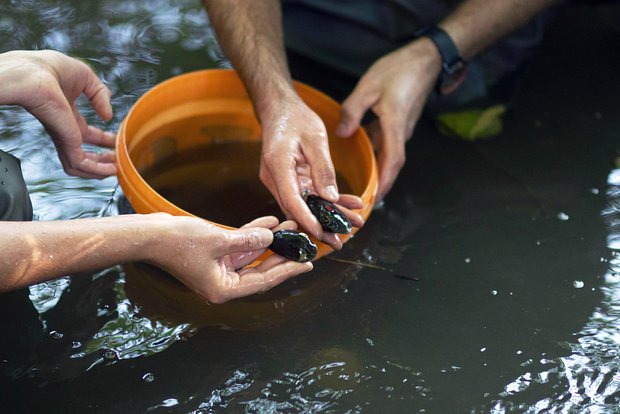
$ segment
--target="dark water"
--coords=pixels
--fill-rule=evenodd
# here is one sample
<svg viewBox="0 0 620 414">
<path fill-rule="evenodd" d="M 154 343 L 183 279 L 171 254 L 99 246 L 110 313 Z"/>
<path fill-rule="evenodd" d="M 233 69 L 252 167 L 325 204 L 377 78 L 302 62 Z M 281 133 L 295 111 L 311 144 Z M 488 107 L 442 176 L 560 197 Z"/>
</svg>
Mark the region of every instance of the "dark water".
<svg viewBox="0 0 620 414">
<path fill-rule="evenodd" d="M 323 259 L 316 263 L 316 270 L 265 294 L 221 307 L 200 305 L 191 295 L 154 270 L 127 265 L 64 278 L 0 297 L 2 340 L 0 402 L 3 412 L 347 412 L 604 413 L 620 411 L 620 305 L 620 122 L 618 106 L 620 54 L 609 52 L 620 40 L 616 7 L 570 6 L 550 25 L 544 47 L 527 68 L 500 137 L 471 145 L 443 137 L 423 121 L 408 148 L 408 164 L 386 202 L 335 258 L 379 265 L 420 278 L 419 283 L 395 278 L 390 272 Z M 115 130 L 135 100 L 156 83 L 178 73 L 222 64 L 198 1 L 123 2 L 107 1 L 0 1 L 0 44 L 3 49 L 52 48 L 87 59 L 112 90 L 116 116 L 105 128 Z M 0 146 L 21 158 L 38 220 L 47 220 L 116 214 L 119 196 L 115 179 L 85 180 L 64 176 L 47 135 L 34 119 L 14 107 L 0 111 Z M 97 124 L 92 109 L 81 106 L 88 120 Z"/>
<path fill-rule="evenodd" d="M 272 195 L 261 182 L 258 175 L 261 149 L 260 142 L 240 142 L 233 141 L 195 147 L 178 153 L 155 164 L 141 173 L 146 182 L 158 193 L 175 205 L 190 213 L 217 223 L 238 227 L 250 222 L 257 217 L 272 215 L 285 219 Z M 351 193 L 350 185 L 337 173 L 338 189 L 344 193 Z"/>
</svg>

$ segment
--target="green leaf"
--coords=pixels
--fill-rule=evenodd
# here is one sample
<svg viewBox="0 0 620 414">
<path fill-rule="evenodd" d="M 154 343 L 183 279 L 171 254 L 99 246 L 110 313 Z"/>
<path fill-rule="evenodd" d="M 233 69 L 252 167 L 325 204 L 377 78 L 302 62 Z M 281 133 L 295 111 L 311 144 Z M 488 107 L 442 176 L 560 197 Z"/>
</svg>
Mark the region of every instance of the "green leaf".
<svg viewBox="0 0 620 414">
<path fill-rule="evenodd" d="M 485 109 L 475 109 L 443 113 L 437 116 L 437 124 L 440 132 L 446 135 L 472 141 L 483 138 L 488 138 L 499 134 L 502 130 L 502 116 L 507 108 L 503 105 L 499 104 Z"/>
</svg>

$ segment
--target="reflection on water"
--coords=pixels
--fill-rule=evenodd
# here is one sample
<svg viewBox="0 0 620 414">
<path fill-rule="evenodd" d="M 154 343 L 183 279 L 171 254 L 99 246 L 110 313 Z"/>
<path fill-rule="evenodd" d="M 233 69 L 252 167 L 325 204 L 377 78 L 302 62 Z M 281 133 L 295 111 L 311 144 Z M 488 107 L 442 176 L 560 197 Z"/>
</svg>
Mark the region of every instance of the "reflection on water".
<svg viewBox="0 0 620 414">
<path fill-rule="evenodd" d="M 528 87 L 507 120 L 504 135 L 493 141 L 472 145 L 446 140 L 422 123 L 410 145 L 409 162 L 385 204 L 336 257 L 351 263 L 319 260 L 316 270 L 269 293 L 224 306 L 208 307 L 168 278 L 127 265 L 64 278 L 0 297 L 0 370 L 11 392 L 0 393 L 0 404 L 15 412 L 69 411 L 132 412 L 476 412 L 613 412 L 620 399 L 620 324 L 620 172 L 607 161 L 617 149 L 617 97 L 606 89 L 618 86 L 613 64 L 605 63 L 595 46 L 609 44 L 611 33 L 584 8 L 563 18 L 577 26 L 584 20 L 599 30 L 587 35 L 561 25 L 527 79 Z M 181 72 L 224 65 L 200 3 L 193 0 L 117 1 L 0 1 L 0 48 L 9 49 L 53 48 L 87 60 L 113 91 L 114 119 L 103 126 L 85 101 L 78 105 L 89 122 L 114 131 L 136 99 L 156 83 Z M 65 176 L 52 144 L 38 122 L 18 108 L 0 110 L 0 147 L 20 157 L 39 221 L 118 214 L 121 195 L 115 178 L 98 181 Z M 376 265 L 419 279 L 419 283 L 395 278 L 393 273 L 353 264 L 359 262 Z M 588 64 L 582 69 L 560 51 L 565 43 Z M 566 98 L 568 83 L 580 92 L 580 99 Z M 577 76 L 569 70 L 585 70 L 589 76 Z"/>
<path fill-rule="evenodd" d="M 506 386 L 492 412 L 503 412 L 510 410 L 532 413 L 563 412 L 561 413 L 576 412 L 601 413 L 615 412 L 620 396 L 620 304 L 620 169 L 614 169 L 609 175 L 607 192 L 608 204 L 602 215 L 609 229 L 608 244 L 611 253 L 610 259 L 602 258 L 610 267 L 603 277 L 603 283 L 599 288 L 605 296 L 582 330 L 575 334 L 576 339 L 566 343 L 570 355 L 553 359 L 541 359 L 542 370 L 528 370 Z M 528 398 L 533 388 L 544 388 L 547 392 L 548 396 L 539 400 Z M 515 399 L 528 399 L 527 403 L 513 403 Z"/>
<path fill-rule="evenodd" d="M 108 130 L 116 130 L 134 101 L 156 83 L 172 75 L 185 71 L 217 65 L 217 59 L 221 59 L 212 34 L 207 28 L 206 14 L 200 5 L 193 1 L 164 1 L 146 2 L 105 1 L 101 2 L 39 1 L 0 1 L 0 43 L 3 51 L 18 49 L 55 49 L 87 61 L 113 92 L 114 118 L 105 126 L 84 99 L 77 106 L 88 122 Z M 0 112 L 1 146 L 21 159 L 21 164 L 33 203 L 35 218 L 39 220 L 71 219 L 117 213 L 109 203 L 118 201 L 117 181 L 114 177 L 103 180 L 87 180 L 68 176 L 63 172 L 52 142 L 38 122 L 20 108 L 4 108 Z M 106 308 L 92 306 L 79 309 L 83 317 L 94 311 L 100 316 L 113 312 L 115 317 L 103 323 L 91 338 L 76 337 L 69 341 L 75 328 L 54 331 L 56 339 L 62 338 L 66 346 L 59 354 L 70 354 L 73 361 L 84 359 L 81 370 L 93 365 L 89 356 L 111 350 L 117 357 L 96 359 L 96 363 L 151 354 L 165 348 L 178 339 L 180 334 L 191 330 L 186 324 L 170 327 L 138 317 L 124 298 L 122 269 L 114 288 L 109 294 L 115 295 L 114 305 L 106 304 Z M 30 300 L 45 322 L 69 289 L 77 287 L 70 277 L 30 287 Z M 168 48 L 177 49 L 178 61 L 172 56 L 162 57 Z M 110 276 L 111 270 L 91 275 L 91 279 Z M 197 53 L 192 61 L 191 53 L 183 55 L 182 51 Z M 48 333 L 54 329 L 46 325 Z"/>
</svg>

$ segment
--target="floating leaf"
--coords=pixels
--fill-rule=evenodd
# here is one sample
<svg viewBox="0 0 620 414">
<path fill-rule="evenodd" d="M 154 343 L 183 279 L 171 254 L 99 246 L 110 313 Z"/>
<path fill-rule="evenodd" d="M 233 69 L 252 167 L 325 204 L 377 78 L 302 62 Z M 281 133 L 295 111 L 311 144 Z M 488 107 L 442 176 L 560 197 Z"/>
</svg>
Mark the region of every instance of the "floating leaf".
<svg viewBox="0 0 620 414">
<path fill-rule="evenodd" d="M 471 141 L 483 138 L 491 137 L 499 134 L 502 130 L 502 116 L 507 108 L 503 105 L 499 104 L 485 109 L 473 109 L 453 112 L 441 113 L 437 118 L 438 128 L 443 134 Z"/>
</svg>

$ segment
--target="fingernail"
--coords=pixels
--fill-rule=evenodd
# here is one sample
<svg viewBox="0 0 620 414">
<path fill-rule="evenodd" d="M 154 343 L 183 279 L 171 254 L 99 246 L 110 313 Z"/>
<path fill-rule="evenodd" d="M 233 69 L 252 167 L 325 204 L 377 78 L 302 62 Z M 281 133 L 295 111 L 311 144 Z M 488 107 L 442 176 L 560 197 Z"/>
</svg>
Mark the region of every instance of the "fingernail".
<svg viewBox="0 0 620 414">
<path fill-rule="evenodd" d="M 345 137 L 346 131 L 346 125 L 343 123 L 339 123 L 335 131 L 337 135 L 341 137 Z"/>
<path fill-rule="evenodd" d="M 337 201 L 339 198 L 338 192 L 336 187 L 334 185 L 330 185 L 326 187 L 325 192 L 330 201 Z"/>
</svg>

